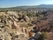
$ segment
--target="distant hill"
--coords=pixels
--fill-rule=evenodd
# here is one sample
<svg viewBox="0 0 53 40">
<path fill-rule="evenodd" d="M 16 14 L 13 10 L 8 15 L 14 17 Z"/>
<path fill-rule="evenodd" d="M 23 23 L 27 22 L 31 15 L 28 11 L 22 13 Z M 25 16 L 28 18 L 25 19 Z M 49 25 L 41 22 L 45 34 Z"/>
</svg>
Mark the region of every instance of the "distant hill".
<svg viewBox="0 0 53 40">
<path fill-rule="evenodd" d="M 53 4 L 49 5 L 41 4 L 42 5 L 30 6 L 19 6 L 7 8 L 0 8 L 1 9 L 5 9 L 3 10 L 9 9 L 7 10 L 15 9 L 13 10 L 17 9 L 15 10 L 19 9 L 23 9 L 34 8 L 45 8 L 50 9 L 48 8 L 53 8 Z"/>
<path fill-rule="evenodd" d="M 29 8 L 53 8 L 53 5 L 49 5 L 41 4 L 42 5 L 30 6 L 22 6 L 12 7 L 15 8 L 26 8 L 24 9 Z"/>
<path fill-rule="evenodd" d="M 44 4 L 36 6 L 38 8 L 53 8 L 53 7 L 52 3 L 51 5 L 47 5 Z"/>
</svg>

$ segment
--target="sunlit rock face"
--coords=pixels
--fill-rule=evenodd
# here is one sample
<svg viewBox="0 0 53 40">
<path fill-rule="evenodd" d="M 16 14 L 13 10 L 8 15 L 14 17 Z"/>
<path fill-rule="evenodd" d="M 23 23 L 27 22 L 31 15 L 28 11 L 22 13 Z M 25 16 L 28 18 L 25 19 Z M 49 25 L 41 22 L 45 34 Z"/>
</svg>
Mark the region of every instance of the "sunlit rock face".
<svg viewBox="0 0 53 40">
<path fill-rule="evenodd" d="M 7 12 L 0 12 L 0 39 L 2 39 L 2 40 L 28 40 L 28 39 L 31 39 L 31 40 L 36 40 L 36 39 L 39 39 L 39 38 L 42 33 L 42 32 L 48 32 L 49 33 L 49 32 L 53 32 L 53 27 L 52 26 L 53 26 L 53 12 L 52 11 L 47 11 L 45 12 L 44 10 L 41 9 L 37 9 L 36 10 L 34 9 L 32 10 L 32 9 L 29 9 L 29 10 L 27 9 L 27 10 L 24 10 L 22 9 L 21 11 L 19 10 L 19 11 L 7 11 Z M 45 13 L 44 15 L 43 13 Z M 33 39 L 31 39 L 32 37 Z M 37 15 L 36 15 L 37 12 Z M 47 15 L 46 15 L 47 14 Z"/>
<path fill-rule="evenodd" d="M 29 36 L 29 33 L 31 29 L 31 27 L 30 28 L 28 24 L 29 23 L 29 20 L 30 20 L 28 16 L 21 17 L 21 20 L 23 19 L 23 21 L 20 21 L 19 19 L 21 14 L 18 14 L 17 12 L 14 11 L 0 12 L 2 14 L 0 15 L 0 36 L 1 38 L 0 38 L 1 40 L 27 40 Z M 23 16 L 23 15 L 22 16 Z M 28 27 L 29 27 L 29 28 Z M 2 36 L 2 37 L 1 36 Z"/>
</svg>

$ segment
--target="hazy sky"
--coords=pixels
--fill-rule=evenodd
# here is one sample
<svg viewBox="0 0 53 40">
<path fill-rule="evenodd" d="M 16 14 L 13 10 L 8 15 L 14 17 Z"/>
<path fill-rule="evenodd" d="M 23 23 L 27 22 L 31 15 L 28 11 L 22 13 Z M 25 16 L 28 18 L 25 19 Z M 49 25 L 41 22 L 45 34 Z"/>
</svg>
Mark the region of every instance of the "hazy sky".
<svg viewBox="0 0 53 40">
<path fill-rule="evenodd" d="M 27 5 L 29 6 L 32 5 L 30 6 L 34 5 L 45 4 L 53 4 L 53 0 L 0 0 L 0 7 L 9 7 L 18 6 L 22 6 Z"/>
</svg>

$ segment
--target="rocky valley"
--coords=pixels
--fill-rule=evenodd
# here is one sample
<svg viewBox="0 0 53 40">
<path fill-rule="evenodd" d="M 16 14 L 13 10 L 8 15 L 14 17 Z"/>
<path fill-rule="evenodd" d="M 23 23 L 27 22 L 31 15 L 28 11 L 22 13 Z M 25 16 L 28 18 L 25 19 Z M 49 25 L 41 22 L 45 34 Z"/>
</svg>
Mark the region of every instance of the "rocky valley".
<svg viewBox="0 0 53 40">
<path fill-rule="evenodd" d="M 30 8 L 26 9 L 0 9 L 0 40 L 53 40 L 53 10 L 49 9 L 51 10 L 44 8 Z"/>
</svg>

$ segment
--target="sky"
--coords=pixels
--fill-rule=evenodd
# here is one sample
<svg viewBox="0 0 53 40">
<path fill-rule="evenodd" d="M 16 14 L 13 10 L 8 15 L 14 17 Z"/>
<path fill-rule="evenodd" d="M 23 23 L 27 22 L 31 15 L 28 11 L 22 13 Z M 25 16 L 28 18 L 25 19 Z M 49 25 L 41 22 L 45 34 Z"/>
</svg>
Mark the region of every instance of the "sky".
<svg viewBox="0 0 53 40">
<path fill-rule="evenodd" d="M 21 6 L 30 6 L 43 4 L 53 4 L 53 0 L 0 0 L 0 6 L 1 8 L 10 7 Z"/>
</svg>

